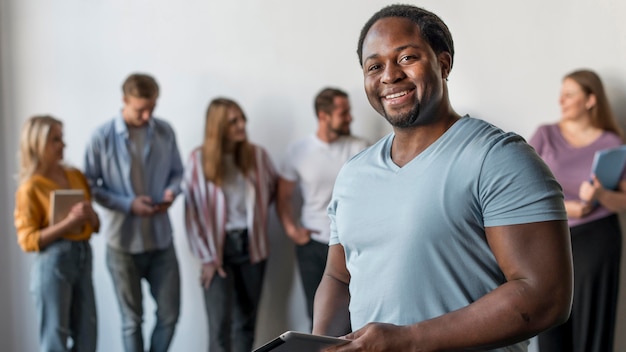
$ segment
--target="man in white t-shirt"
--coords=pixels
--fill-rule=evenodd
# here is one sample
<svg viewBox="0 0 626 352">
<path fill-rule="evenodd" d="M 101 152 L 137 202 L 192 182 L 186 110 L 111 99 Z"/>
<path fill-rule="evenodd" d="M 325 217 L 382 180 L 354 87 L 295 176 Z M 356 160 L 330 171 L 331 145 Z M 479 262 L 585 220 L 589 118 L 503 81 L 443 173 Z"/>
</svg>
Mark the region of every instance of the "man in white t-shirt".
<svg viewBox="0 0 626 352">
<path fill-rule="evenodd" d="M 325 269 L 330 231 L 330 223 L 327 213 L 327 209 L 336 177 L 340 169 L 347 160 L 368 146 L 368 141 L 350 135 L 350 126 L 352 119 L 348 95 L 343 91 L 333 88 L 325 88 L 316 97 L 314 104 L 318 120 L 318 128 L 315 134 L 293 143 L 289 146 L 280 172 L 281 176 L 279 180 L 277 206 L 278 215 L 287 234 L 296 243 L 296 254 L 306 298 L 309 318 L 312 318 L 314 295 Z M 299 223 L 296 217 L 293 200 L 297 185 L 299 186 L 303 201 Z"/>
</svg>

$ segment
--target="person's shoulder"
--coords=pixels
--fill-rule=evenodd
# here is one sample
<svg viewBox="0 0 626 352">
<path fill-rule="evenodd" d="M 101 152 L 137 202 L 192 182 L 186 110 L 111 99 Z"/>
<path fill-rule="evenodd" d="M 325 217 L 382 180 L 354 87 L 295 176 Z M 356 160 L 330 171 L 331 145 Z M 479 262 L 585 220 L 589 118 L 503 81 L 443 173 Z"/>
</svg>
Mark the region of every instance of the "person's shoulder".
<svg viewBox="0 0 626 352">
<path fill-rule="evenodd" d="M 16 194 L 28 197 L 42 187 L 46 179 L 39 175 L 33 175 L 19 183 Z"/>
<path fill-rule="evenodd" d="M 465 115 L 456 122 L 464 129 L 472 129 L 488 131 L 493 131 L 497 132 L 502 131 L 499 127 L 483 119 L 475 117 L 469 115 Z"/>
<path fill-rule="evenodd" d="M 265 157 L 269 156 L 269 154 L 266 149 L 262 146 L 254 143 L 249 143 L 252 149 L 255 153 L 255 154 L 259 154 Z"/>
<path fill-rule="evenodd" d="M 63 166 L 67 174 L 72 175 L 70 176 L 75 176 L 79 177 L 83 176 L 83 172 L 81 170 L 74 166 L 70 165 L 65 165 Z"/>
<path fill-rule="evenodd" d="M 461 139 L 465 139 L 464 148 L 476 148 L 487 151 L 495 148 L 519 144 L 527 144 L 521 136 L 514 132 L 505 132 L 502 129 L 491 123 L 481 119 L 465 116 L 456 123 L 460 124 L 456 130 L 456 138 Z"/>
<path fill-rule="evenodd" d="M 93 130 L 91 134 L 91 143 L 95 143 L 99 141 L 104 143 L 115 135 L 120 127 L 119 126 L 124 123 L 121 116 L 116 116 L 96 126 Z"/>
<path fill-rule="evenodd" d="M 167 121 L 161 118 L 157 117 L 153 117 L 152 120 L 154 124 L 155 128 L 159 129 L 160 130 L 166 130 L 169 132 L 173 133 L 173 128 L 171 124 Z"/>
<path fill-rule="evenodd" d="M 311 135 L 304 137 L 293 141 L 288 144 L 286 149 L 288 155 L 300 154 L 305 152 L 311 148 L 316 144 L 315 136 Z"/>
<path fill-rule="evenodd" d="M 288 147 L 293 148 L 299 148 L 313 144 L 315 141 L 315 136 L 313 135 L 307 135 L 307 136 L 297 139 L 293 141 L 288 144 Z"/>
<path fill-rule="evenodd" d="M 108 131 L 115 130 L 116 123 L 118 123 L 118 117 L 113 117 L 103 122 L 96 126 L 94 130 L 94 134 L 106 134 Z"/>
<path fill-rule="evenodd" d="M 620 136 L 615 133 L 611 131 L 606 131 L 603 133 L 603 137 L 607 143 L 609 143 L 615 146 L 623 145 L 625 143 L 624 142 Z"/>
<path fill-rule="evenodd" d="M 349 142 L 356 143 L 360 143 L 367 142 L 366 139 L 360 136 L 354 135 L 350 134 L 352 135 L 348 135 L 342 136 L 343 139 Z"/>
<path fill-rule="evenodd" d="M 344 143 L 361 148 L 364 148 L 370 145 L 369 141 L 362 137 L 353 135 L 346 135 L 348 136 L 343 136 L 341 137 L 344 142 Z"/>
<path fill-rule="evenodd" d="M 63 166 L 71 184 L 77 182 L 84 185 L 84 186 L 88 186 L 88 182 L 86 177 L 84 173 L 79 169 L 78 168 L 71 165 L 64 165 Z"/>
<path fill-rule="evenodd" d="M 558 128 L 559 128 L 557 123 L 543 123 L 538 126 L 536 130 L 535 134 L 544 135 L 552 134 L 556 132 L 558 132 Z"/>
<path fill-rule="evenodd" d="M 470 140 L 478 142 L 484 142 L 501 138 L 507 134 L 502 129 L 491 123 L 479 118 L 471 117 L 467 114 L 456 122 L 458 128 L 456 130 L 459 135 L 464 136 Z"/>
</svg>

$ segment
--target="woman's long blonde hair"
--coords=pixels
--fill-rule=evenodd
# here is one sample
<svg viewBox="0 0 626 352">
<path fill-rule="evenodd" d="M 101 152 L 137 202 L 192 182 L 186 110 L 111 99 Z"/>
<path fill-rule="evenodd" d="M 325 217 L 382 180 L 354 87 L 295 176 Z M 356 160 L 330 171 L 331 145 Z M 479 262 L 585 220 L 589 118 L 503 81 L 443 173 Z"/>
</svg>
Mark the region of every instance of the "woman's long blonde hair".
<svg viewBox="0 0 626 352">
<path fill-rule="evenodd" d="M 243 111 L 237 103 L 230 99 L 224 98 L 216 98 L 209 104 L 206 115 L 204 140 L 202 146 L 202 154 L 203 172 L 206 180 L 211 182 L 219 186 L 223 182 L 225 173 L 224 162 L 224 155 L 227 142 L 227 132 L 229 127 L 228 114 L 230 109 L 235 108 L 239 110 L 245 118 Z M 234 151 L 234 160 L 236 165 L 244 175 L 248 175 L 249 172 L 254 169 L 253 146 L 246 140 L 236 144 Z"/>
<path fill-rule="evenodd" d="M 47 140 L 53 125 L 64 126 L 61 121 L 49 115 L 38 115 L 32 117 L 25 121 L 21 131 L 20 142 L 20 148 L 18 157 L 19 161 L 18 183 L 22 183 L 31 177 L 39 167 L 42 164 Z"/>
</svg>

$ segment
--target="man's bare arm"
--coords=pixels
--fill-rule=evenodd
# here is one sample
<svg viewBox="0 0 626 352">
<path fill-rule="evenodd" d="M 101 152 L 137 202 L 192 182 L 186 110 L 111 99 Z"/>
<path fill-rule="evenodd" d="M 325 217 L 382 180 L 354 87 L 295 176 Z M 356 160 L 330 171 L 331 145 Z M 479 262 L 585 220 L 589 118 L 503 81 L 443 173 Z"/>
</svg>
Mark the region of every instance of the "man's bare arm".
<svg viewBox="0 0 626 352">
<path fill-rule="evenodd" d="M 573 290 L 573 273 L 570 236 L 566 220 L 486 228 L 487 240 L 506 278 L 507 282 L 468 306 L 433 319 L 406 326 L 371 323 L 346 337 L 353 342 L 327 351 L 381 351 L 385 350 L 412 351 L 469 350 L 483 350 L 512 344 L 528 338 L 542 331 L 566 321 L 570 313 Z"/>
<path fill-rule="evenodd" d="M 315 296 L 314 309 L 313 333 L 318 335 L 337 336 L 345 335 L 351 331 L 350 324 L 350 317 L 348 307 L 350 300 L 349 287 L 350 275 L 346 267 L 345 260 L 345 253 L 342 245 L 337 244 L 330 246 L 327 261 L 325 272 L 319 285 Z"/>
<path fill-rule="evenodd" d="M 310 231 L 298 225 L 294 215 L 293 202 L 294 191 L 297 185 L 296 182 L 287 180 L 281 177 L 278 182 L 278 187 L 276 203 L 276 210 L 282 225 L 286 233 L 296 244 L 301 245 L 306 244 L 310 239 Z"/>
</svg>

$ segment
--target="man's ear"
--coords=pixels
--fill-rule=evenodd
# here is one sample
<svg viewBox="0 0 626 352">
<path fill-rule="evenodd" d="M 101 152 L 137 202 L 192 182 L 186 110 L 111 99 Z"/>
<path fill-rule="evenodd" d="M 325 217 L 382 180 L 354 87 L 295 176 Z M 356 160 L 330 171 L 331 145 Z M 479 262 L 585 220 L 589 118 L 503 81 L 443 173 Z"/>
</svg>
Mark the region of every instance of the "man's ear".
<svg viewBox="0 0 626 352">
<path fill-rule="evenodd" d="M 320 123 L 325 123 L 329 121 L 330 115 L 327 113 L 323 111 L 319 111 L 318 115 L 318 119 Z"/>
<path fill-rule="evenodd" d="M 444 52 L 439 53 L 437 57 L 441 70 L 441 78 L 447 80 L 448 77 L 450 73 L 452 66 L 452 59 L 451 54 L 446 51 L 442 51 Z"/>
</svg>

